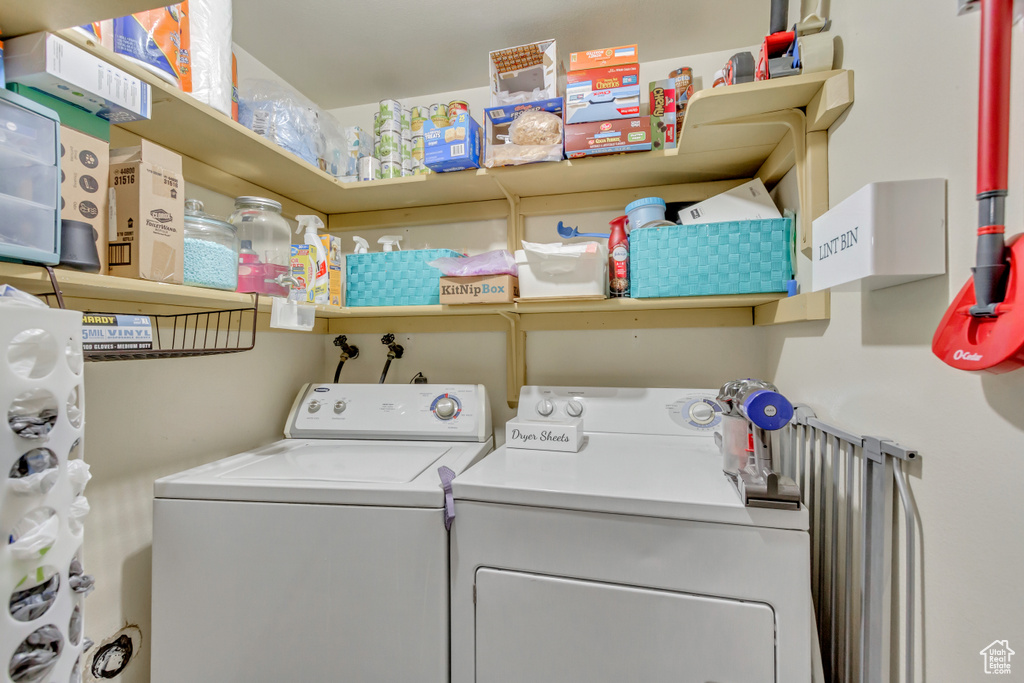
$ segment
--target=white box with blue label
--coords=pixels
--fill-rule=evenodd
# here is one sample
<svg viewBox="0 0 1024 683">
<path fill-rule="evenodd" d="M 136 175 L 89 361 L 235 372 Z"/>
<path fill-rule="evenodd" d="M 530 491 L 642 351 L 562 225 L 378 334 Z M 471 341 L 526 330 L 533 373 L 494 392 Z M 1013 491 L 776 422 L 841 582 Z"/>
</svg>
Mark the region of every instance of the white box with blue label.
<svg viewBox="0 0 1024 683">
<path fill-rule="evenodd" d="M 437 127 L 431 119 L 424 123 L 425 150 L 424 161 L 426 166 L 436 172 L 458 171 L 479 168 L 482 143 L 482 133 L 480 125 L 466 113 L 462 112 L 456 117 L 452 119 L 450 125 L 445 127 Z"/>
<path fill-rule="evenodd" d="M 489 168 L 547 161 L 560 161 L 563 157 L 564 128 L 562 119 L 563 98 L 554 98 L 540 101 L 485 109 L 484 120 L 485 166 Z M 531 112 L 526 118 L 522 118 L 527 112 Z M 516 120 L 521 122 L 513 127 Z"/>
</svg>

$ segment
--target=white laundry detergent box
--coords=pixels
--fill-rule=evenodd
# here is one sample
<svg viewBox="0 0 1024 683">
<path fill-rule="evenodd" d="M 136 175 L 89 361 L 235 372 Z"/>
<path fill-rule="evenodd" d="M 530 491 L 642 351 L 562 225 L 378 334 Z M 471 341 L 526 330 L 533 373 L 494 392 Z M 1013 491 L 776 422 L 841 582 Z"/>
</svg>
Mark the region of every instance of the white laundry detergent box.
<svg viewBox="0 0 1024 683">
<path fill-rule="evenodd" d="M 516 417 L 506 422 L 505 443 L 508 448 L 570 452 L 578 452 L 582 445 L 584 437 L 583 422 L 582 418 L 574 418 L 545 421 L 527 421 Z"/>
<path fill-rule="evenodd" d="M 37 33 L 6 40 L 4 59 L 7 80 L 37 89 L 52 96 L 74 104 L 115 124 L 151 118 L 151 89 L 149 84 L 113 66 L 78 47 L 50 33 Z"/>
</svg>

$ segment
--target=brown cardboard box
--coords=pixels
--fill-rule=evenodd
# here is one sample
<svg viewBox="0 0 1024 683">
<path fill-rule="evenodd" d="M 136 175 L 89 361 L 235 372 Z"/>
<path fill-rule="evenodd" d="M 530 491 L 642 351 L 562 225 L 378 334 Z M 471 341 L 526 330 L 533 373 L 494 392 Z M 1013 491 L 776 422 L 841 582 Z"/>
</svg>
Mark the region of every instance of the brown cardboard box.
<svg viewBox="0 0 1024 683">
<path fill-rule="evenodd" d="M 143 139 L 140 146 L 113 150 L 110 154 L 110 184 L 115 191 L 116 204 L 113 218 L 116 229 L 116 239 L 109 244 L 109 273 L 115 275 L 178 284 L 183 282 L 184 220 L 184 188 L 181 156 Z"/>
<path fill-rule="evenodd" d="M 486 276 L 460 277 L 440 277 L 440 304 L 505 303 L 511 303 L 519 296 L 518 279 L 510 275 L 490 275 Z"/>
<path fill-rule="evenodd" d="M 61 192 L 61 219 L 84 222 L 92 226 L 96 234 L 96 243 L 101 267 L 99 273 L 107 274 L 108 217 L 109 213 L 109 143 L 85 134 L 66 126 L 61 126 L 61 169 L 62 173 Z"/>
</svg>

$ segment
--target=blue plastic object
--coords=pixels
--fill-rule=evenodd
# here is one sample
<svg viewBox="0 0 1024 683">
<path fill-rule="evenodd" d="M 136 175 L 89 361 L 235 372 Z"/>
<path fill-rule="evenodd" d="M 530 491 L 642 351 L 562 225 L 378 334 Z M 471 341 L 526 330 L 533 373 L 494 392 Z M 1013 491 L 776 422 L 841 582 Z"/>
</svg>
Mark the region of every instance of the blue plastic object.
<svg viewBox="0 0 1024 683">
<path fill-rule="evenodd" d="M 653 227 L 631 231 L 630 240 L 630 264 L 631 296 L 635 298 L 673 297 L 778 292 L 785 292 L 792 276 L 791 243 L 793 230 L 791 218 L 715 223 L 683 226 L 675 225 Z"/>
<path fill-rule="evenodd" d="M 782 395 L 776 392 L 768 390 L 760 390 L 749 395 L 743 402 L 743 411 L 755 426 L 771 431 L 781 429 L 792 419 L 794 412 L 792 404 Z"/>
<path fill-rule="evenodd" d="M 439 305 L 439 282 L 442 272 L 427 263 L 440 257 L 459 257 L 463 255 L 458 252 L 446 249 L 433 249 L 355 254 L 346 256 L 347 283 L 346 304 L 353 307 L 372 306 Z"/>
<path fill-rule="evenodd" d="M 562 238 L 567 239 L 573 238 L 578 236 L 595 237 L 607 239 L 610 237 L 610 233 L 582 233 L 578 231 L 577 227 L 565 226 L 562 221 L 559 221 L 557 228 L 558 233 Z"/>
<path fill-rule="evenodd" d="M 656 197 L 648 197 L 634 201 L 626 206 L 625 211 L 629 219 L 630 230 L 634 230 L 654 221 L 665 221 L 666 204 L 662 198 Z"/>
</svg>

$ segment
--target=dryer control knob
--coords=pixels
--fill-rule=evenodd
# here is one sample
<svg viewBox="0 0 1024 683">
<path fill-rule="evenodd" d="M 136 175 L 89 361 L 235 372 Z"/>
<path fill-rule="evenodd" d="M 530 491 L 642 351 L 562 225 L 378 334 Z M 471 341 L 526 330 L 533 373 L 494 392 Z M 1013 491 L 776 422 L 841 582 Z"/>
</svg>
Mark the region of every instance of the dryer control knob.
<svg viewBox="0 0 1024 683">
<path fill-rule="evenodd" d="M 579 417 L 582 415 L 584 408 L 582 402 L 575 400 L 569 400 L 566 405 L 565 408 L 567 414 L 572 417 Z"/>
<path fill-rule="evenodd" d="M 442 420 L 449 420 L 454 416 L 457 409 L 455 401 L 450 398 L 441 398 L 436 402 L 434 410 L 435 414 Z"/>
<path fill-rule="evenodd" d="M 549 399 L 543 399 L 539 401 L 536 407 L 537 412 L 542 416 L 546 417 L 551 415 L 554 411 L 554 405 Z"/>
<path fill-rule="evenodd" d="M 309 402 L 307 409 L 309 413 L 314 413 L 318 412 L 322 405 L 319 400 L 314 399 Z"/>
<path fill-rule="evenodd" d="M 334 412 L 337 414 L 341 414 L 346 410 L 347 406 L 346 402 L 342 400 L 337 400 L 334 405 Z"/>
<path fill-rule="evenodd" d="M 711 423 L 715 418 L 715 413 L 713 407 L 702 401 L 692 404 L 689 410 L 689 416 L 695 423 L 703 425 Z"/>
</svg>

